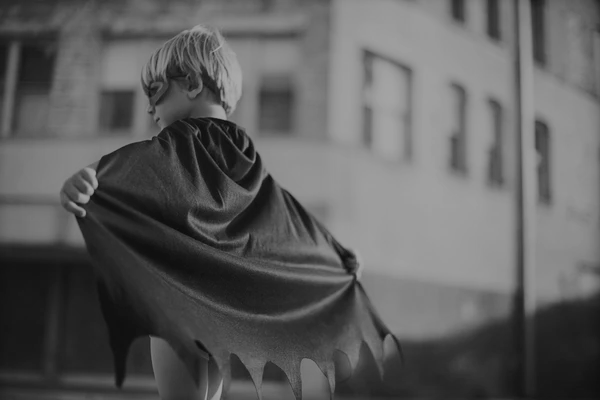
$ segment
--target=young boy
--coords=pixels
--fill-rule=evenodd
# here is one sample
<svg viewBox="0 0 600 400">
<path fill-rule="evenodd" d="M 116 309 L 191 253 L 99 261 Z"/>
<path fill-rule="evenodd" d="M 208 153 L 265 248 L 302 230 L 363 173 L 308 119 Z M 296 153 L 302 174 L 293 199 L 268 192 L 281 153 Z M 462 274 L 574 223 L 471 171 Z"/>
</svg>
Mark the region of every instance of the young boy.
<svg viewBox="0 0 600 400">
<path fill-rule="evenodd" d="M 162 130 L 154 139 L 126 146 L 76 173 L 65 182 L 60 193 L 62 207 L 76 215 L 101 283 L 99 292 L 115 358 L 118 386 L 124 378 L 124 362 L 130 341 L 143 334 L 150 334 L 152 362 L 161 399 L 218 399 L 228 386 L 229 355 L 236 354 L 248 369 L 260 395 L 263 367 L 269 360 L 285 370 L 297 398 L 301 398 L 300 363 L 303 358 L 312 358 L 328 378 L 332 395 L 335 384 L 334 351 L 344 352 L 354 368 L 363 341 L 371 348 L 382 374 L 383 342 L 390 335 L 399 351 L 397 342 L 378 317 L 357 281 L 361 267 L 354 253 L 344 248 L 285 191 L 268 175 L 244 130 L 225 119 L 232 113 L 241 95 L 241 71 L 235 55 L 217 30 L 198 25 L 175 36 L 154 52 L 142 71 L 142 86 L 149 100 L 148 111 Z"/>
<path fill-rule="evenodd" d="M 218 31 L 205 26 L 199 25 L 174 37 L 154 52 L 142 71 L 142 87 L 149 100 L 147 111 L 162 130 L 177 120 L 193 117 L 207 117 L 225 120 L 234 110 L 241 96 L 242 82 L 242 74 L 235 54 Z M 151 353 L 154 372 L 161 399 L 219 399 L 222 391 L 222 381 L 213 367 L 208 374 L 208 360 L 201 360 L 201 371 L 200 386 L 196 386 L 183 365 L 165 340 L 151 336 Z M 100 162 L 96 162 L 76 173 L 65 182 L 60 193 L 61 204 L 68 211 L 81 218 L 86 217 L 86 210 L 81 206 L 88 203 L 98 186 L 96 171 Z M 213 389 L 211 395 L 207 393 L 209 387 Z M 193 57 L 185 51 L 194 51 Z"/>
</svg>

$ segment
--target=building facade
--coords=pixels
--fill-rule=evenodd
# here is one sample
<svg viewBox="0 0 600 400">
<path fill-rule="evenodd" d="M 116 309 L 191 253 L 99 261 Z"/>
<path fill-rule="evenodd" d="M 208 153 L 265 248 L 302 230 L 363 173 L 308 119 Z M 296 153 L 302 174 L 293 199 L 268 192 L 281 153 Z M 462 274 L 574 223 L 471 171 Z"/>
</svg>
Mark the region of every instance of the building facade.
<svg viewBox="0 0 600 400">
<path fill-rule="evenodd" d="M 329 133 L 341 153 L 352 154 L 341 169 L 336 191 L 351 201 L 335 201 L 333 224 L 342 236 L 359 247 L 380 272 L 458 287 L 475 288 L 507 296 L 514 290 L 516 250 L 515 177 L 515 120 L 514 23 L 512 1 L 380 1 L 376 5 L 358 0 L 333 2 L 329 107 Z M 535 134 L 538 151 L 537 268 L 537 296 L 542 304 L 573 294 L 564 282 L 573 280 L 584 265 L 598 265 L 598 206 L 599 92 L 598 1 L 533 1 L 535 68 L 534 74 Z M 376 194 L 378 206 L 371 205 Z"/>
<path fill-rule="evenodd" d="M 468 0 L 211 0 L 49 1 L 6 1 L 0 5 L 0 279 L 3 313 L 9 322 L 0 342 L 0 380 L 14 392 L 33 389 L 103 392 L 112 385 L 112 366 L 91 273 L 75 219 L 60 209 L 57 195 L 63 181 L 75 171 L 123 145 L 156 134 L 139 83 L 139 71 L 152 50 L 173 35 L 202 21 L 220 28 L 239 57 L 244 75 L 243 96 L 232 119 L 246 128 L 274 176 L 335 233 L 342 243 L 359 250 L 366 261 L 364 286 L 384 319 L 402 340 L 433 340 L 510 316 L 516 266 L 514 24 L 512 2 Z M 583 272 L 600 263 L 600 34 L 600 3 L 592 0 L 532 0 L 532 6 L 538 197 L 536 293 L 540 305 L 596 291 L 595 280 Z M 130 353 L 127 389 L 130 393 L 153 391 L 147 341 L 139 340 Z M 306 366 L 305 392 L 323 394 L 325 379 Z M 269 389 L 291 395 L 280 375 L 273 369 Z M 241 371 L 238 391 L 246 390 Z"/>
</svg>

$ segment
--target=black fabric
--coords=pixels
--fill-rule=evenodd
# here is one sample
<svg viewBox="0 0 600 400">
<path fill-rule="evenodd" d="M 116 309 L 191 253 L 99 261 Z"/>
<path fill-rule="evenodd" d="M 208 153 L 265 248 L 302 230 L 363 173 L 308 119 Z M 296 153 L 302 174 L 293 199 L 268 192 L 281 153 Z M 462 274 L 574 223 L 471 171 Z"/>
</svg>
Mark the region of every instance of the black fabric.
<svg viewBox="0 0 600 400">
<path fill-rule="evenodd" d="M 300 364 L 303 358 L 312 359 L 329 379 L 332 396 L 335 389 L 335 357 L 337 350 L 348 356 L 352 369 L 356 366 L 361 345 L 366 342 L 383 375 L 384 341 L 389 335 L 399 356 L 399 344 L 377 315 L 355 274 L 357 263 L 353 253 L 345 248 L 285 190 L 280 187 L 265 169 L 249 138 L 242 129 L 230 122 L 211 118 L 179 120 L 150 140 L 131 144 L 101 158 L 97 172 L 99 186 L 87 207 L 87 217 L 78 220 L 98 278 L 99 295 L 114 354 L 117 387 L 123 384 L 128 347 L 140 335 L 151 335 L 163 338 L 169 342 L 197 381 L 199 360 L 207 351 L 224 376 L 224 394 L 230 386 L 230 355 L 236 354 L 248 370 L 260 396 L 263 368 L 269 360 L 285 371 L 297 399 L 301 398 Z"/>
</svg>

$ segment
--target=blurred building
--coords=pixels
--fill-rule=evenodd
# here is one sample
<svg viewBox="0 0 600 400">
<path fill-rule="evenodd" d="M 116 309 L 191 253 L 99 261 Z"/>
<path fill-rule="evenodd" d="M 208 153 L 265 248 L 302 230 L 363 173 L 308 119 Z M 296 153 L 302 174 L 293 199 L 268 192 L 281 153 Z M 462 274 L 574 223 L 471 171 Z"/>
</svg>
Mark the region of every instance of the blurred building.
<svg viewBox="0 0 600 400">
<path fill-rule="evenodd" d="M 139 73 L 150 52 L 171 36 L 200 22 L 220 27 L 239 57 L 244 74 L 243 97 L 232 119 L 246 128 L 274 176 L 334 232 L 344 244 L 359 250 L 366 262 L 364 286 L 384 319 L 401 338 L 420 339 L 436 338 L 509 315 L 516 277 L 515 148 L 514 18 L 511 0 L 211 0 L 43 1 L 3 0 L 0 4 L 0 284 L 3 328 L 0 343 L 0 384 L 15 388 L 100 391 L 112 386 L 112 361 L 95 295 L 93 277 L 75 219 L 61 210 L 57 195 L 63 181 L 74 172 L 122 145 L 156 135 L 139 82 Z M 597 284 L 581 272 L 599 264 L 600 216 L 600 1 L 591 0 L 531 0 L 534 44 L 538 212 L 537 217 L 537 297 L 543 303 L 586 294 Z M 134 392 L 152 388 L 147 341 L 139 341 L 131 351 L 127 387 Z M 320 392 L 321 379 L 313 372 L 306 386 Z M 286 383 L 273 371 L 272 391 Z"/>
</svg>

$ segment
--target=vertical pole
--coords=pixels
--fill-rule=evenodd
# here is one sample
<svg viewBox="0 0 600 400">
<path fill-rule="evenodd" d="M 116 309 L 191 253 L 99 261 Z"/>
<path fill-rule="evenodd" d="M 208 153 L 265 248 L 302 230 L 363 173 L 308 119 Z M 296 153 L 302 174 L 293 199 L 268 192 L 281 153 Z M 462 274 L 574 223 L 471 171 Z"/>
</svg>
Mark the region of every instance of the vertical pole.
<svg viewBox="0 0 600 400">
<path fill-rule="evenodd" d="M 533 53 L 531 11 L 530 0 L 514 0 L 515 23 L 517 36 L 515 49 L 516 119 L 516 133 L 517 167 L 516 179 L 517 239 L 517 280 L 515 300 L 515 306 L 517 327 L 518 373 L 520 393 L 523 397 L 533 397 L 535 393 L 536 376 L 535 363 L 535 333 L 534 329 L 535 305 L 535 259 L 536 237 L 535 233 L 537 197 L 536 188 L 536 178 L 537 158 L 534 135 L 533 76 Z"/>
</svg>

